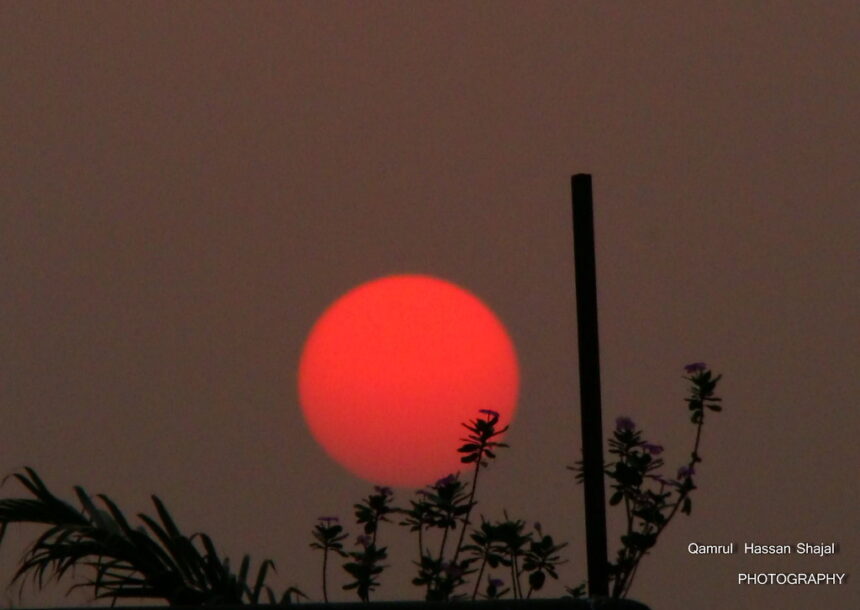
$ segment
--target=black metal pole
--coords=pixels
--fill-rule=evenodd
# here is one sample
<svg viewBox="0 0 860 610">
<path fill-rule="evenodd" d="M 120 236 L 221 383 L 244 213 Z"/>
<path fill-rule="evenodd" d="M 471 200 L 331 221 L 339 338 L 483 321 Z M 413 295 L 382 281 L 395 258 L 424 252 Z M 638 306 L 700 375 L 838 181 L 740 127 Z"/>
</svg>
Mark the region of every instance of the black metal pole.
<svg viewBox="0 0 860 610">
<path fill-rule="evenodd" d="M 589 596 L 608 596 L 608 572 L 602 429 L 595 251 L 591 174 L 577 174 L 572 177 L 572 197 L 579 364 L 586 536 Z"/>
</svg>

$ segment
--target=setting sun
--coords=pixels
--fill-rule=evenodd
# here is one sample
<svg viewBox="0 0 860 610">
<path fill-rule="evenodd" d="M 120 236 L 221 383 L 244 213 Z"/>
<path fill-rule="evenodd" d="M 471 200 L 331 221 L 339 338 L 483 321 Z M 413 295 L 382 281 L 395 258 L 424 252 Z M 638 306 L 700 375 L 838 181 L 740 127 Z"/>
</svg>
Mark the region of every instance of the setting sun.
<svg viewBox="0 0 860 610">
<path fill-rule="evenodd" d="M 476 417 L 481 408 L 499 412 L 503 424 L 509 423 L 515 411 L 519 384 L 519 373 L 514 346 L 501 322 L 483 302 L 467 291 L 447 281 L 423 275 L 397 275 L 377 279 L 354 288 L 334 302 L 318 319 L 306 340 L 299 367 L 299 396 L 305 419 L 315 439 L 333 459 L 359 477 L 376 483 L 402 487 L 420 487 L 461 468 L 456 450 L 466 431 L 460 423 Z"/>
</svg>

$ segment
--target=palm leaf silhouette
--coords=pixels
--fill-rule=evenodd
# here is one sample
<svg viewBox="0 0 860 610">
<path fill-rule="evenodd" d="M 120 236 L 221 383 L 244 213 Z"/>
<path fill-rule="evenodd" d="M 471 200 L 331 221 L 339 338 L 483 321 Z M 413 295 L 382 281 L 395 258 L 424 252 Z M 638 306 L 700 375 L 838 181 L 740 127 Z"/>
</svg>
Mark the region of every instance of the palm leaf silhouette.
<svg viewBox="0 0 860 610">
<path fill-rule="evenodd" d="M 12 583 L 30 577 L 41 589 L 48 578 L 59 580 L 71 569 L 81 565 L 94 571 L 94 577 L 69 588 L 92 587 L 95 598 L 117 600 L 125 598 L 162 599 L 173 606 L 258 604 L 265 593 L 269 603 L 286 605 L 304 593 L 290 586 L 279 598 L 266 583 L 266 577 L 275 564 L 267 559 L 260 564 L 252 587 L 248 582 L 251 560 L 247 554 L 243 557 L 238 573 L 231 572 L 229 559 L 219 555 L 211 538 L 202 532 L 187 536 L 182 533 L 158 496 L 152 496 L 157 516 L 137 515 L 144 526 L 132 527 L 117 505 L 106 495 L 97 495 L 101 508 L 82 487 L 74 487 L 81 509 L 77 509 L 52 494 L 34 470 L 28 467 L 13 475 L 33 497 L 0 499 L 0 547 L 6 528 L 13 523 L 43 524 L 47 527 L 24 554 L 12 579 Z"/>
</svg>

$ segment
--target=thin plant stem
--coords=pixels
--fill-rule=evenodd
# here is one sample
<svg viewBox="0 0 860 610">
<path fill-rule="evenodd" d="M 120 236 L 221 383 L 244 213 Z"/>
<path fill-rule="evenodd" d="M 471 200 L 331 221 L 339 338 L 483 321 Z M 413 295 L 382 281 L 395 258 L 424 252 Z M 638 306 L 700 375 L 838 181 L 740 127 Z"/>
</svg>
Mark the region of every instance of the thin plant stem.
<svg viewBox="0 0 860 610">
<path fill-rule="evenodd" d="M 613 588 L 613 597 L 617 598 L 625 596 L 629 593 L 638 565 L 645 553 L 639 552 L 632 555 L 632 562 L 633 566 L 629 572 L 614 583 Z M 694 445 L 687 468 L 692 470 L 697 462 L 701 461 L 698 452 L 701 442 L 704 419 L 704 410 L 700 419 L 697 423 L 697 430 Z M 682 490 L 679 495 L 678 499 L 674 504 L 669 514 L 662 524 L 657 527 L 654 534 L 655 538 L 659 536 L 669 523 L 683 504 L 683 502 L 689 494 L 689 490 Z M 632 531 L 628 526 L 628 532 Z"/>
<path fill-rule="evenodd" d="M 470 515 L 474 504 L 474 500 L 476 493 L 476 489 L 479 472 L 481 464 L 480 457 L 476 462 L 475 470 L 474 472 L 469 500 L 469 508 L 464 518 L 463 525 L 460 535 L 455 553 L 452 561 L 452 565 L 455 565 L 462 547 L 465 535 L 470 523 Z"/>
<path fill-rule="evenodd" d="M 517 583 L 515 563 L 515 559 L 513 553 L 511 553 L 511 565 L 512 587 L 515 599 L 519 599 L 519 596 L 517 588 Z"/>
<path fill-rule="evenodd" d="M 438 561 L 441 562 L 444 556 L 444 549 L 446 544 L 449 528 L 445 526 L 442 539 L 439 552 Z"/>
<path fill-rule="evenodd" d="M 633 517 L 630 504 L 630 500 L 626 492 L 624 495 L 624 501 L 626 517 L 626 524 L 627 534 L 629 535 L 633 533 Z M 626 579 L 622 576 L 615 579 L 613 583 L 612 597 L 617 598 L 622 594 L 625 580 Z M 628 549 L 626 547 L 622 550 L 622 554 L 619 558 L 619 563 L 623 563 L 628 559 L 629 553 Z"/>
<path fill-rule="evenodd" d="M 471 599 L 474 601 L 476 598 L 483 574 L 487 561 L 486 555 L 484 556 L 481 565 L 477 579 L 475 585 Z"/>
<path fill-rule="evenodd" d="M 635 560 L 633 567 L 628 576 L 626 580 L 626 584 L 622 593 L 625 598 L 628 594 L 631 587 L 637 571 L 642 555 Z"/>
<path fill-rule="evenodd" d="M 324 553 L 322 571 L 322 583 L 324 602 L 328 604 L 327 587 L 327 565 L 328 549 L 327 545 L 324 549 Z"/>
<path fill-rule="evenodd" d="M 688 468 L 692 469 L 696 463 L 700 461 L 698 454 L 698 449 L 700 444 L 704 415 L 703 415 L 701 420 L 698 422 L 697 433 L 695 442 Z M 684 499 L 689 495 L 689 491 L 683 490 L 679 496 L 678 500 L 673 507 L 671 512 L 662 525 L 657 528 L 656 534 L 659 535 L 668 524 L 682 504 Z"/>
<path fill-rule="evenodd" d="M 522 599 L 522 589 L 521 584 L 519 579 L 520 575 L 520 571 L 517 562 L 517 554 L 514 554 L 513 559 L 514 566 L 515 570 L 515 577 L 516 585 L 520 599 Z"/>
</svg>

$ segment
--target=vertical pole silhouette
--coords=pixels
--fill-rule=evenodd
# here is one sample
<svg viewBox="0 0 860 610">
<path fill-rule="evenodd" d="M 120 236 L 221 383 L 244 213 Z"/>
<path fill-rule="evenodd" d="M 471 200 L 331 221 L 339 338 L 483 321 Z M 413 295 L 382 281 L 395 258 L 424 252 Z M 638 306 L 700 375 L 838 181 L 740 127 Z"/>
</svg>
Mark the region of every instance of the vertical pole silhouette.
<svg viewBox="0 0 860 610">
<path fill-rule="evenodd" d="M 577 174 L 572 177 L 572 199 L 579 366 L 585 508 L 588 590 L 590 596 L 608 596 L 608 571 L 602 428 L 597 305 L 595 249 L 591 174 Z"/>
</svg>

